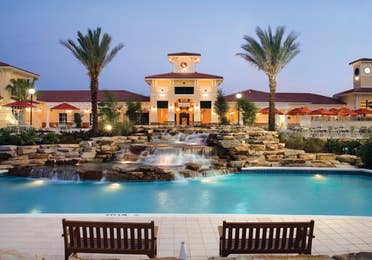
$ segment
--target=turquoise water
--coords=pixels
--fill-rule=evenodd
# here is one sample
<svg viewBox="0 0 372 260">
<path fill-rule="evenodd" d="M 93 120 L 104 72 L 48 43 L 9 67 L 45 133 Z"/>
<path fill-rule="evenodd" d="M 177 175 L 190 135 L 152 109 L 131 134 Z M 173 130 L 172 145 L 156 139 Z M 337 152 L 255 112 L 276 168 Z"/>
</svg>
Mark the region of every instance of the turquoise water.
<svg viewBox="0 0 372 260">
<path fill-rule="evenodd" d="M 309 214 L 332 215 L 359 215 L 372 216 L 372 176 L 353 174 L 339 174 L 291 173 L 279 173 L 261 172 L 253 173 L 239 174 L 188 180 L 182 180 L 167 182 L 123 182 L 119 183 L 101 182 L 68 182 L 12 177 L 0 177 L 0 213 L 207 213 L 272 214 Z"/>
</svg>

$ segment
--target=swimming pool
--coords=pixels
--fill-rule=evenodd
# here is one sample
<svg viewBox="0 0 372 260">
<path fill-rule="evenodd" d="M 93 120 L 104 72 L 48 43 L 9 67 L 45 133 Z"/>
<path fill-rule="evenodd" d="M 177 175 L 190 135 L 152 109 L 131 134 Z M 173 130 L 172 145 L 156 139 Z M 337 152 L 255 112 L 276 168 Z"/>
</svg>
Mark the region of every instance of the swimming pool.
<svg viewBox="0 0 372 260">
<path fill-rule="evenodd" d="M 0 213 L 194 213 L 259 214 L 294 214 L 317 215 L 355 215 L 372 216 L 372 176 L 354 171 L 350 172 L 345 171 L 337 173 L 326 171 L 311 171 L 305 172 L 300 170 L 287 172 L 283 170 L 279 171 L 253 171 L 243 174 L 235 174 L 197 179 L 180 180 L 167 182 L 124 182 L 118 183 L 85 181 L 81 182 L 52 181 L 48 180 L 0 176 Z"/>
</svg>

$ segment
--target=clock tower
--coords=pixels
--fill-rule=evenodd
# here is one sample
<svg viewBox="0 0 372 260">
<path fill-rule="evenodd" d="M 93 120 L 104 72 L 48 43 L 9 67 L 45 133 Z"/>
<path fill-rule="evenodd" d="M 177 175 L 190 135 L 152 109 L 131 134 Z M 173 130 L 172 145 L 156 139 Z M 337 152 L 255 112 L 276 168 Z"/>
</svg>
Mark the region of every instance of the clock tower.
<svg viewBox="0 0 372 260">
<path fill-rule="evenodd" d="M 349 63 L 349 65 L 352 65 L 353 69 L 353 87 L 357 89 L 360 88 L 372 88 L 372 59 L 370 58 L 362 58 Z"/>
<path fill-rule="evenodd" d="M 168 54 L 168 61 L 173 64 L 173 72 L 178 73 L 191 73 L 195 72 L 195 65 L 200 62 L 200 54 L 196 53 L 181 52 L 179 53 L 172 53 Z"/>
</svg>

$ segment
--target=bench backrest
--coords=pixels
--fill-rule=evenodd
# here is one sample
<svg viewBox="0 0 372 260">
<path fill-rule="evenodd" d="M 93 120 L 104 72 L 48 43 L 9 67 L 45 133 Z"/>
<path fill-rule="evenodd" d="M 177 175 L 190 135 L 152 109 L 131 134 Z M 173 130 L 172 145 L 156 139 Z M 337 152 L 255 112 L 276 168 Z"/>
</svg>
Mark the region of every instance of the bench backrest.
<svg viewBox="0 0 372 260">
<path fill-rule="evenodd" d="M 85 221 L 71 221 L 63 219 L 63 232 L 66 248 L 72 250 L 81 250 L 81 252 L 99 252 L 103 252 L 130 251 L 143 252 L 145 253 L 153 250 L 156 246 L 156 242 L 154 221 L 147 223 L 107 222 Z"/>
<path fill-rule="evenodd" d="M 229 222 L 223 221 L 223 227 L 220 248 L 221 252 L 250 253 L 294 253 L 311 254 L 312 241 L 314 226 L 314 221 L 312 220 L 309 222 Z"/>
</svg>

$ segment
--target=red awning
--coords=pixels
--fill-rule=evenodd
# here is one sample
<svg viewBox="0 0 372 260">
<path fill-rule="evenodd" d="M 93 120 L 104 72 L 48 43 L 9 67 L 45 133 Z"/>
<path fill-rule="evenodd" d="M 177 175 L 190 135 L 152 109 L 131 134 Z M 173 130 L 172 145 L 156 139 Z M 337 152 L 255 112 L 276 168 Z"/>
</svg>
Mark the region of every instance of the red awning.
<svg viewBox="0 0 372 260">
<path fill-rule="evenodd" d="M 269 107 L 267 107 L 265 108 L 260 110 L 259 113 L 264 114 L 269 114 Z M 277 109 L 275 109 L 275 114 L 279 115 L 283 115 L 284 113 Z"/>
<path fill-rule="evenodd" d="M 307 115 L 311 113 L 311 110 L 304 107 L 298 107 L 300 108 L 295 108 L 291 110 L 286 114 L 290 115 Z"/>
<path fill-rule="evenodd" d="M 357 112 L 354 111 L 344 107 L 342 108 L 337 111 L 337 115 L 342 116 L 347 116 L 351 115 L 353 116 L 357 115 Z"/>
<path fill-rule="evenodd" d="M 371 109 L 359 108 L 361 109 L 357 109 L 353 111 L 355 112 L 359 115 L 368 114 L 372 114 L 372 110 Z"/>
<path fill-rule="evenodd" d="M 25 108 L 36 107 L 30 103 L 26 101 L 17 101 L 15 102 L 10 103 L 3 105 L 3 106 L 15 108 Z"/>
<path fill-rule="evenodd" d="M 66 103 L 62 103 L 60 104 L 55 106 L 50 109 L 54 110 L 52 109 L 59 110 L 80 110 L 80 109 L 70 104 Z"/>
<path fill-rule="evenodd" d="M 327 110 L 322 108 L 320 109 L 319 109 L 311 111 L 311 113 L 309 114 L 314 115 L 336 115 L 336 113 L 329 110 Z"/>
</svg>

